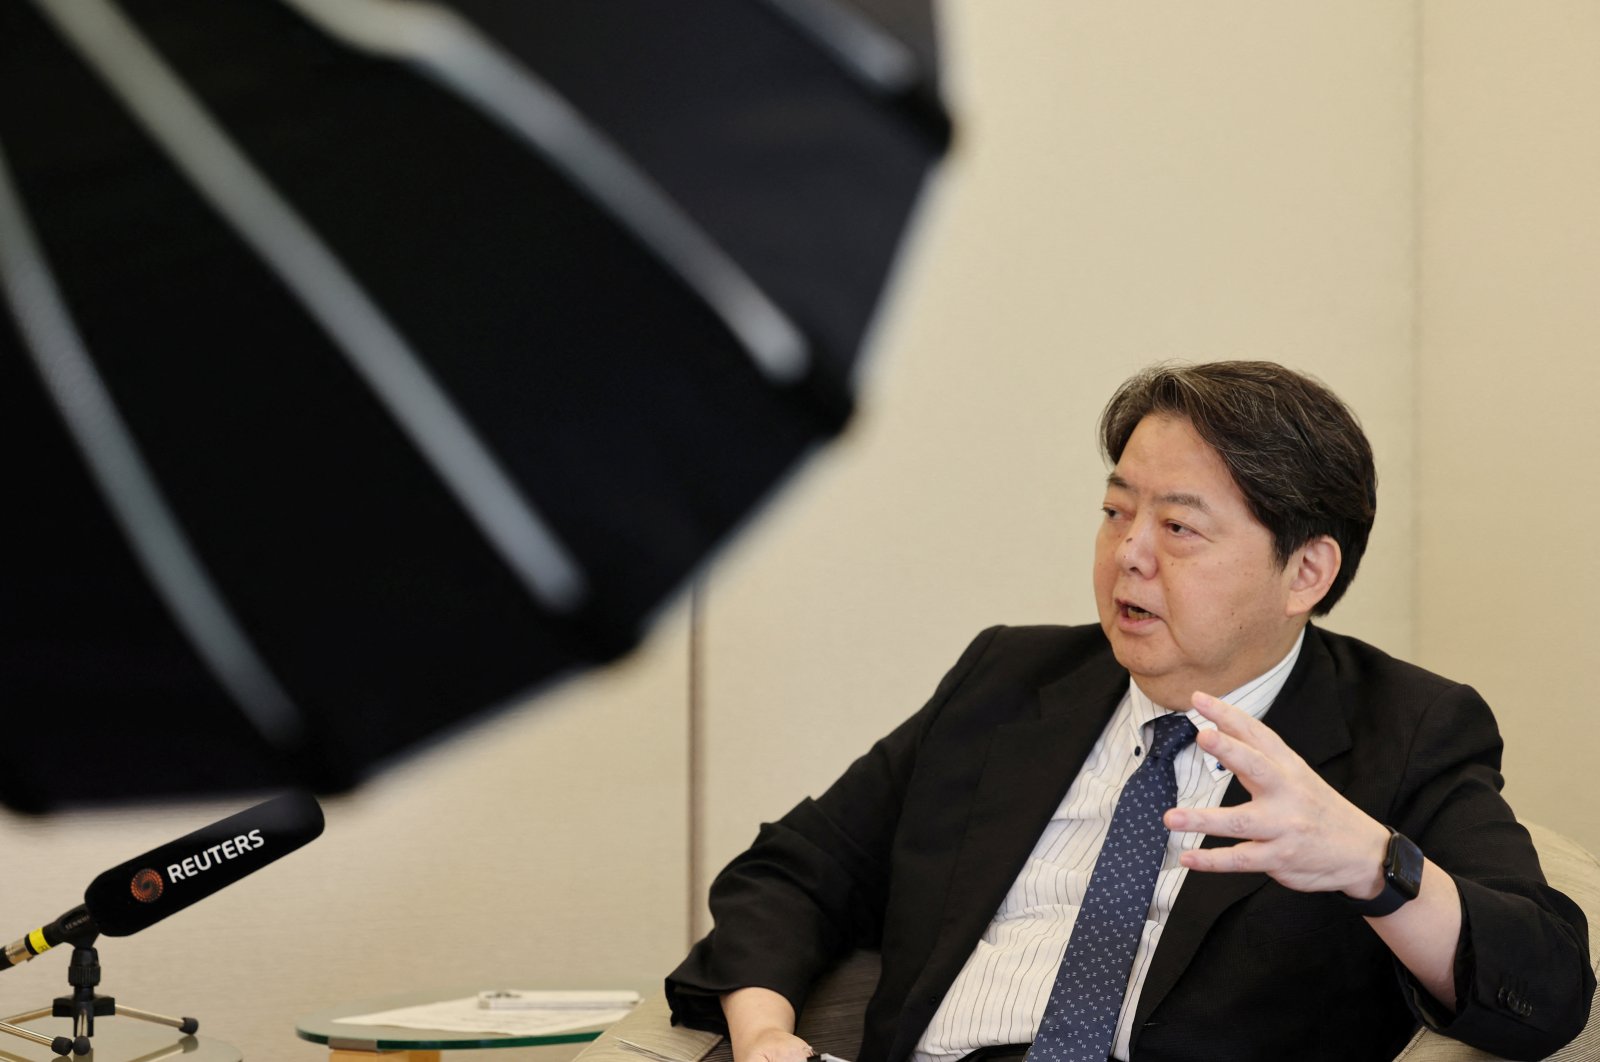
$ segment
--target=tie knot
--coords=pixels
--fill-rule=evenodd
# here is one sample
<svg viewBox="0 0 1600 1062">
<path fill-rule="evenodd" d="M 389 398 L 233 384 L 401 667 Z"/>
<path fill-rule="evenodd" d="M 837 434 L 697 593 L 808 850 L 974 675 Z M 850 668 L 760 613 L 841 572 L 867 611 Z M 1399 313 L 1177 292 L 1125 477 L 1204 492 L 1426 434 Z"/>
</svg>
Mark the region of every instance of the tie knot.
<svg viewBox="0 0 1600 1062">
<path fill-rule="evenodd" d="M 1183 714 L 1173 712 L 1158 717 L 1153 721 L 1154 735 L 1151 747 L 1151 756 L 1158 759 L 1171 760 L 1196 737 L 1197 730 L 1193 723 Z"/>
</svg>

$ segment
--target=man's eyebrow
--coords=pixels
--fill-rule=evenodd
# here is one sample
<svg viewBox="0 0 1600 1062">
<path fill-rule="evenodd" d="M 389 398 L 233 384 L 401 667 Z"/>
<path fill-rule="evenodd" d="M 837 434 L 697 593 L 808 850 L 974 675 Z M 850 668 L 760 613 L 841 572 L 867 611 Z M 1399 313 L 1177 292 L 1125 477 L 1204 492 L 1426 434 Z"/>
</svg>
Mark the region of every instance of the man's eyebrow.
<svg viewBox="0 0 1600 1062">
<path fill-rule="evenodd" d="M 1204 498 L 1196 494 L 1181 492 L 1169 492 L 1158 496 L 1155 500 L 1160 503 L 1176 505 L 1194 509 L 1202 513 L 1210 514 L 1212 510 Z M 1114 471 L 1107 478 L 1107 486 L 1129 491 L 1136 494 L 1140 492 Z"/>
<path fill-rule="evenodd" d="M 1207 502 L 1199 495 L 1187 493 L 1174 492 L 1162 495 L 1157 498 L 1159 502 L 1190 508 L 1209 515 L 1211 510 Z"/>
</svg>

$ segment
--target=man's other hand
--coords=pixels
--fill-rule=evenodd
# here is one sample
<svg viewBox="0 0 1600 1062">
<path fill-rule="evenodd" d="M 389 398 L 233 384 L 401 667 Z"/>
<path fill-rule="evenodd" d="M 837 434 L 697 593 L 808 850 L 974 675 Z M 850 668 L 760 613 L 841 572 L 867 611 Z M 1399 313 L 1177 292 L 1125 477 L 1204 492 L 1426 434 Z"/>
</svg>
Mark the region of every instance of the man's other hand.
<svg viewBox="0 0 1600 1062">
<path fill-rule="evenodd" d="M 803 1062 L 813 1054 L 811 1047 L 804 1040 L 793 1034 L 777 1028 L 770 1028 L 759 1033 L 743 1045 L 741 1050 L 735 1051 L 735 1062 Z"/>
<path fill-rule="evenodd" d="M 752 986 L 736 990 L 721 997 L 722 1006 L 729 1028 L 729 1036 L 735 1062 L 804 1062 L 813 1053 L 810 1045 L 794 1034 L 795 1012 L 783 995 L 765 988 Z"/>
</svg>

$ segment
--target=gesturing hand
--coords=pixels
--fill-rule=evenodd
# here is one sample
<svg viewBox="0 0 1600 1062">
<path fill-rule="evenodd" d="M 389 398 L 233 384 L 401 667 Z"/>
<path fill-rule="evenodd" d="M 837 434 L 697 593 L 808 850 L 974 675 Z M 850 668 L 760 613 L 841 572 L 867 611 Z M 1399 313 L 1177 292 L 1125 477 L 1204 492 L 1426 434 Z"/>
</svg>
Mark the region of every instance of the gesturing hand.
<svg viewBox="0 0 1600 1062">
<path fill-rule="evenodd" d="M 1195 709 L 1218 726 L 1201 730 L 1195 742 L 1231 770 L 1253 798 L 1242 805 L 1204 809 L 1173 808 L 1163 817 L 1168 829 L 1241 839 L 1231 847 L 1189 850 L 1180 857 L 1183 866 L 1202 872 L 1263 872 L 1286 887 L 1303 892 L 1340 891 L 1365 900 L 1381 891 L 1381 865 L 1389 830 L 1349 802 L 1325 782 L 1269 727 L 1240 709 L 1207 694 L 1196 692 L 1191 699 Z"/>
</svg>

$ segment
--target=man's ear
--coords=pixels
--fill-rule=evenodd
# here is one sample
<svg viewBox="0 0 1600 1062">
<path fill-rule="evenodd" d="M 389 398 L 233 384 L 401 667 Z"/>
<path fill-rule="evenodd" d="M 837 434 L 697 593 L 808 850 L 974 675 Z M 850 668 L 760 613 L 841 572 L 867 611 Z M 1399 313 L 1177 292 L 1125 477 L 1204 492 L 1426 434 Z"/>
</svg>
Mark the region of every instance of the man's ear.
<svg viewBox="0 0 1600 1062">
<path fill-rule="evenodd" d="M 1291 558 L 1286 570 L 1290 576 L 1287 614 L 1292 617 L 1306 615 L 1325 597 L 1341 567 L 1342 553 L 1338 544 L 1331 536 L 1322 535 L 1301 546 Z"/>
</svg>

